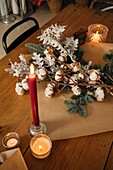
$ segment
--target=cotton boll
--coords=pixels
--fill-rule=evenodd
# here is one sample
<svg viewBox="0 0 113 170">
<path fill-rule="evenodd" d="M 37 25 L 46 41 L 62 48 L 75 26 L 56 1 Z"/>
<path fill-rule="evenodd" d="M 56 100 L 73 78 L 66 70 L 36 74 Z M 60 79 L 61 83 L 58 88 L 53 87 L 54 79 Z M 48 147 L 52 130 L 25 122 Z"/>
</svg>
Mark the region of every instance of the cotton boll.
<svg viewBox="0 0 113 170">
<path fill-rule="evenodd" d="M 50 83 L 48 84 L 47 85 L 47 86 L 45 90 L 45 96 L 49 98 L 52 98 L 54 94 L 55 83 L 54 85 L 54 83 Z"/>
<path fill-rule="evenodd" d="M 80 95 L 81 94 L 81 90 L 77 85 L 73 87 L 71 88 L 73 89 L 71 89 L 74 94 L 76 95 Z"/>
<path fill-rule="evenodd" d="M 63 71 L 62 70 L 58 70 L 55 74 L 55 80 L 57 81 L 61 81 L 63 79 L 64 75 Z"/>
<path fill-rule="evenodd" d="M 51 83 L 47 84 L 47 88 L 48 87 L 53 89 L 55 86 L 55 84 L 53 83 L 49 84 Z"/>
<path fill-rule="evenodd" d="M 82 65 L 78 62 L 75 62 L 69 65 L 71 66 L 73 72 L 75 72 L 75 73 L 80 70 L 81 66 Z"/>
<path fill-rule="evenodd" d="M 89 81 L 88 84 L 96 84 L 96 81 Z"/>
<path fill-rule="evenodd" d="M 94 81 L 99 79 L 100 75 L 99 77 L 99 72 L 96 70 L 91 70 L 89 71 L 90 77 L 89 75 L 90 80 Z"/>
<path fill-rule="evenodd" d="M 29 90 L 28 82 L 27 79 L 23 79 L 22 82 L 22 86 L 24 90 Z"/>
<path fill-rule="evenodd" d="M 58 59 L 59 62 L 64 63 L 67 61 L 67 57 L 65 56 L 59 56 Z"/>
<path fill-rule="evenodd" d="M 16 83 L 16 85 L 15 90 L 18 95 L 24 95 L 25 94 L 25 90 L 23 89 L 22 84 L 23 83 L 20 82 Z"/>
<path fill-rule="evenodd" d="M 45 92 L 45 96 L 49 98 L 53 98 L 52 97 L 54 93 L 54 92 L 53 88 L 49 87 L 46 87 Z"/>
<path fill-rule="evenodd" d="M 46 74 L 47 74 L 45 70 L 43 69 L 39 69 L 38 72 L 38 77 L 40 80 L 44 80 L 46 78 Z"/>
<path fill-rule="evenodd" d="M 104 90 L 100 87 L 98 87 L 95 91 L 95 96 L 97 100 L 98 101 L 103 101 L 105 97 Z"/>
<path fill-rule="evenodd" d="M 78 73 L 78 78 L 79 80 L 83 80 L 84 78 L 84 74 L 80 73 Z"/>
</svg>

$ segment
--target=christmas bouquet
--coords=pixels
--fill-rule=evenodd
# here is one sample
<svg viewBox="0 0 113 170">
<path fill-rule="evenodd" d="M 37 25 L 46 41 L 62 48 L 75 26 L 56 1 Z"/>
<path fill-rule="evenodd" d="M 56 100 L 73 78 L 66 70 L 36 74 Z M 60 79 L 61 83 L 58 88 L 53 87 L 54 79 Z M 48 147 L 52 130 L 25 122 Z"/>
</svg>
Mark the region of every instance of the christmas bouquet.
<svg viewBox="0 0 113 170">
<path fill-rule="evenodd" d="M 83 58 L 84 51 L 80 48 L 79 44 L 79 40 L 75 34 L 71 37 L 67 37 L 64 42 L 62 40 L 63 36 L 66 26 L 56 25 L 52 25 L 43 31 L 42 35 L 37 37 L 41 43 L 37 44 L 28 43 L 24 45 L 29 49 L 32 54 L 29 64 L 21 53 L 19 57 L 20 61 L 18 64 L 17 62 L 13 63 L 10 60 L 11 68 L 6 69 L 7 72 L 11 73 L 18 78 L 18 82 L 16 84 L 15 90 L 19 95 L 23 95 L 29 88 L 28 83 L 28 77 L 30 69 L 30 63 L 33 63 L 35 66 L 35 73 L 39 81 L 46 81 L 47 85 L 44 92 L 46 97 L 51 98 L 62 93 L 69 93 L 70 90 L 73 94 L 70 99 L 65 100 L 64 102 L 67 106 L 67 111 L 70 113 L 77 113 L 84 117 L 88 114 L 84 106 L 88 103 L 93 102 L 93 100 L 102 101 L 106 98 L 106 94 L 108 93 L 113 96 L 113 52 L 112 50 L 102 58 L 106 61 L 106 65 L 102 68 L 98 65 L 92 65 L 92 61 L 85 61 Z"/>
</svg>

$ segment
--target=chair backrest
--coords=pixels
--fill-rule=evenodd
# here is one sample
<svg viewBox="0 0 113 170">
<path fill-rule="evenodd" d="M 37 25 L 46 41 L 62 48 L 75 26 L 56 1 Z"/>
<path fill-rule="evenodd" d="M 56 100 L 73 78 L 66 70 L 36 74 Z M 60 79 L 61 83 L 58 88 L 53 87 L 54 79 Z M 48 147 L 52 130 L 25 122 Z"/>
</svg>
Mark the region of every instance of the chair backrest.
<svg viewBox="0 0 113 170">
<path fill-rule="evenodd" d="M 4 34 L 2 38 L 2 44 L 4 49 L 6 53 L 6 54 L 13 50 L 15 48 L 25 40 L 37 30 L 39 29 L 39 26 L 38 22 L 35 18 L 31 17 L 27 17 L 13 25 L 7 30 L 6 31 Z M 33 22 L 32 26 L 31 26 L 20 35 L 18 37 L 16 34 L 16 38 L 13 40 L 14 41 L 9 44 L 11 45 L 8 45 L 7 40 L 9 34 L 14 31 L 14 29 L 21 27 L 22 27 L 22 23 L 24 27 L 24 23 L 28 23 L 26 22 L 31 21 Z"/>
</svg>

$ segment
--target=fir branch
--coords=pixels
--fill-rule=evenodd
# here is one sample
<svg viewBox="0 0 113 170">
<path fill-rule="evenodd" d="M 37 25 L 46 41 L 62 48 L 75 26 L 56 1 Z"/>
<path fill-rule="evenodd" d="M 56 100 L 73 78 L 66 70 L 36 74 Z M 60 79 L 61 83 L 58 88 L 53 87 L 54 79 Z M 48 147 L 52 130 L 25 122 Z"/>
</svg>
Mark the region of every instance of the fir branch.
<svg viewBox="0 0 113 170">
<path fill-rule="evenodd" d="M 90 95 L 86 93 L 87 94 L 82 94 L 78 96 L 72 95 L 70 100 L 65 100 L 64 102 L 67 106 L 67 111 L 71 113 L 72 114 L 77 114 L 77 112 L 80 116 L 85 117 L 86 117 L 87 113 L 85 107 L 84 106 L 89 103 L 93 102 L 93 96 Z"/>
</svg>

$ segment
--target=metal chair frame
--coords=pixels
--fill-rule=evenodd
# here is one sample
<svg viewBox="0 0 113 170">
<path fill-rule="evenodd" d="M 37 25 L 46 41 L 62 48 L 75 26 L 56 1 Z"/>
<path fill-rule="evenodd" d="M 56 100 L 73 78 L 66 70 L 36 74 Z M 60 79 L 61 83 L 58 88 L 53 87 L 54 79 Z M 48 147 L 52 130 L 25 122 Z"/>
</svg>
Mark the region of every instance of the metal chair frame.
<svg viewBox="0 0 113 170">
<path fill-rule="evenodd" d="M 108 4 L 110 4 L 110 6 L 108 7 L 106 7 L 100 10 L 104 12 L 105 11 L 113 9 L 113 0 L 92 0 L 90 4 L 90 8 L 93 8 L 94 3 L 99 2 L 104 2 Z M 111 7 L 111 5 L 112 5 L 112 6 Z"/>
<path fill-rule="evenodd" d="M 37 20 L 35 18 L 31 17 L 26 17 L 28 18 L 25 18 L 18 22 L 13 25 L 7 30 L 6 31 L 3 36 L 2 39 L 2 45 L 6 53 L 6 54 L 13 50 L 15 48 L 25 40 L 36 31 L 39 29 L 39 25 Z M 7 43 L 7 41 L 8 35 L 18 27 L 18 28 L 22 26 L 22 24 L 29 22 L 27 21 L 31 21 L 35 24 L 32 26 L 27 30 L 26 30 L 20 35 L 16 38 L 15 39 L 9 46 Z"/>
</svg>

